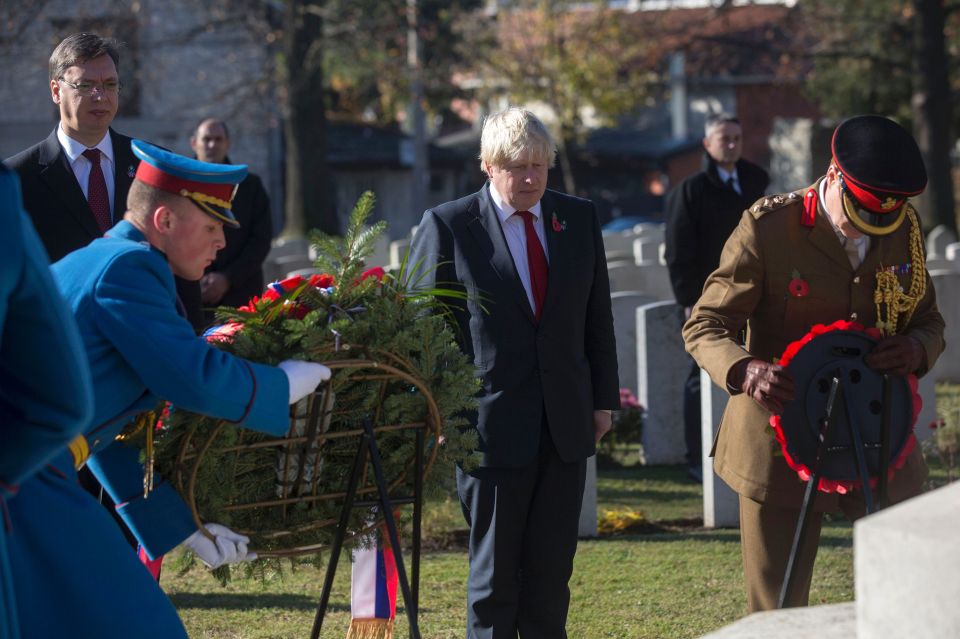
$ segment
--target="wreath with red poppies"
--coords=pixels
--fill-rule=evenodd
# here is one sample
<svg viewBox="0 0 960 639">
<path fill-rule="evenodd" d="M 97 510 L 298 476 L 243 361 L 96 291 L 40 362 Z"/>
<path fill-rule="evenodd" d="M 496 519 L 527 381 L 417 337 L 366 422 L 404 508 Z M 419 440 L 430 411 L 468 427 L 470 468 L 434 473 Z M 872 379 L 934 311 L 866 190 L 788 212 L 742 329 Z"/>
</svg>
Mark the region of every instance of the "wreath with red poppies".
<svg viewBox="0 0 960 639">
<path fill-rule="evenodd" d="M 857 331 L 877 340 L 882 337 L 878 328 L 865 328 L 859 323 L 846 320 L 839 320 L 828 325 L 820 324 L 814 325 L 806 335 L 788 345 L 778 362 L 782 366 L 786 367 L 806 345 L 817 336 L 834 331 Z M 910 374 L 906 378 L 912 399 L 912 411 L 910 431 L 902 448 L 888 468 L 888 479 L 892 479 L 895 472 L 903 467 L 907 458 L 917 443 L 916 437 L 913 431 L 923 402 L 918 392 L 918 383 L 916 375 Z M 813 471 L 790 454 L 780 415 L 772 415 L 769 422 L 780 445 L 784 458 L 791 469 L 793 469 L 803 481 L 810 481 Z M 859 480 L 837 480 L 821 477 L 817 487 L 820 492 L 846 494 L 861 485 Z M 875 487 L 878 478 L 872 477 L 870 481 L 871 487 Z"/>
</svg>

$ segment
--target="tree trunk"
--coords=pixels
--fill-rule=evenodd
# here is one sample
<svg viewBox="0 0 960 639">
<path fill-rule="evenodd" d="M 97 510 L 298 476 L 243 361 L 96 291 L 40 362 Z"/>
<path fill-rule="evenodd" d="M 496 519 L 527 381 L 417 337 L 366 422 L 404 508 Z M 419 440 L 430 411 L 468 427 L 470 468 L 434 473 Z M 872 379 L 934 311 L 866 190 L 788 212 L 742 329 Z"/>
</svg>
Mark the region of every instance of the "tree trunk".
<svg viewBox="0 0 960 639">
<path fill-rule="evenodd" d="M 572 133 L 566 132 L 561 126 L 561 133 L 557 142 L 557 158 L 560 165 L 561 173 L 563 179 L 564 189 L 567 194 L 577 196 L 577 187 L 570 154 L 573 147 L 572 141 L 574 137 Z"/>
<path fill-rule="evenodd" d="M 287 115 L 284 128 L 285 154 L 286 220 L 283 236 L 302 236 L 310 229 L 317 228 L 329 234 L 339 234 L 339 228 L 326 160 L 325 130 L 326 126 L 322 64 L 322 19 L 318 11 L 311 11 L 310 6 L 296 0 L 287 0 L 285 19 L 285 56 L 284 65 L 287 96 Z"/>
<path fill-rule="evenodd" d="M 925 195 L 926 206 L 920 212 L 928 229 L 938 225 L 945 225 L 956 233 L 957 227 L 951 170 L 950 143 L 953 138 L 950 129 L 950 90 L 947 58 L 944 34 L 945 14 L 942 0 L 913 0 L 915 15 L 915 44 L 917 53 L 914 57 L 914 92 L 911 104 L 915 122 L 915 133 L 926 164 L 929 180 Z"/>
</svg>

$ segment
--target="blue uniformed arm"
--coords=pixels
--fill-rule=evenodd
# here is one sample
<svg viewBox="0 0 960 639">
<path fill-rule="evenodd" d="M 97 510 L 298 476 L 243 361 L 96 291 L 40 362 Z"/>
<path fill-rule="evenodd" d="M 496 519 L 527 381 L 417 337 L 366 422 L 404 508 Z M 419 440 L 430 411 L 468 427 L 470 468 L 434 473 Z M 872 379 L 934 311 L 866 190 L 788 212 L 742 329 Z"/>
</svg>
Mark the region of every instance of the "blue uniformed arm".
<svg viewBox="0 0 960 639">
<path fill-rule="evenodd" d="M 140 462 L 140 452 L 138 448 L 116 442 L 89 458 L 87 465 L 117 505 L 116 510 L 152 560 L 172 550 L 197 529 L 189 508 L 170 483 L 155 474 L 154 487 L 146 499 L 143 493 L 144 465 Z"/>
<path fill-rule="evenodd" d="M 0 273 L 0 436 L 0 485 L 10 492 L 63 448 L 91 420 L 93 403 L 89 368 L 75 322 L 52 280 L 46 255 L 30 221 L 23 213 L 15 174 L 0 169 L 0 213 L 3 231 L 0 235 L 0 253 L 4 262 Z"/>
<path fill-rule="evenodd" d="M 175 312 L 171 271 L 157 251 L 130 251 L 118 255 L 116 262 L 106 269 L 96 288 L 97 324 L 151 392 L 180 408 L 229 420 L 268 434 L 281 435 L 287 431 L 289 387 L 286 374 L 274 367 L 248 362 L 216 348 L 195 336 L 188 322 Z"/>
<path fill-rule="evenodd" d="M 121 253 L 105 271 L 96 288 L 97 325 L 153 394 L 170 401 L 179 408 L 230 420 L 269 434 L 280 435 L 287 431 L 289 389 L 286 375 L 277 368 L 248 362 L 212 347 L 194 334 L 188 322 L 175 312 L 172 276 L 162 255 L 155 251 L 137 250 Z M 116 509 L 152 558 L 166 553 L 196 529 L 186 505 L 169 484 L 157 478 L 154 491 L 145 500 L 142 493 L 143 469 L 137 449 L 116 443 L 90 458 L 89 466 L 118 505 Z"/>
</svg>

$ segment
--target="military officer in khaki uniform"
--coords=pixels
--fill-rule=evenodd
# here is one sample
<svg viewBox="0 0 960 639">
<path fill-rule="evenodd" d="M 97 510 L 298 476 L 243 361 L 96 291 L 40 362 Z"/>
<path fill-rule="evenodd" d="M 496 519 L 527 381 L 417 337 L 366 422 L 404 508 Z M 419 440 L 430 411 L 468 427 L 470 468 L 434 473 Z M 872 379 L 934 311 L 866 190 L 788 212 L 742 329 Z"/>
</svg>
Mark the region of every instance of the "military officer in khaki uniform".
<svg viewBox="0 0 960 639">
<path fill-rule="evenodd" d="M 907 199 L 925 189 L 926 173 L 919 150 L 911 135 L 893 121 L 879 116 L 857 116 L 842 123 L 833 134 L 831 162 L 824 177 L 807 189 L 758 201 L 747 212 L 726 244 L 717 270 L 710 276 L 683 332 L 687 349 L 714 382 L 731 392 L 714 447 L 716 473 L 739 494 L 742 549 L 749 610 L 753 611 L 776 608 L 805 486 L 783 457 L 768 420 L 794 398 L 794 384 L 787 370 L 775 364 L 787 345 L 805 335 L 813 325 L 845 319 L 880 328 L 884 337 L 865 362 L 875 370 L 902 375 L 926 373 L 944 349 L 944 321 L 936 306 L 934 289 L 924 263 L 924 248 L 917 215 Z M 795 569 L 794 595 L 788 606 L 806 605 L 820 530 L 820 512 L 839 509 L 852 519 L 864 513 L 861 491 L 841 496 L 820 493 L 805 547 Z M 892 503 L 920 493 L 927 469 L 916 448 L 889 484 L 889 496 Z M 736 338 L 743 327 L 747 329 L 745 346 Z M 875 303 L 875 293 L 886 302 Z"/>
</svg>

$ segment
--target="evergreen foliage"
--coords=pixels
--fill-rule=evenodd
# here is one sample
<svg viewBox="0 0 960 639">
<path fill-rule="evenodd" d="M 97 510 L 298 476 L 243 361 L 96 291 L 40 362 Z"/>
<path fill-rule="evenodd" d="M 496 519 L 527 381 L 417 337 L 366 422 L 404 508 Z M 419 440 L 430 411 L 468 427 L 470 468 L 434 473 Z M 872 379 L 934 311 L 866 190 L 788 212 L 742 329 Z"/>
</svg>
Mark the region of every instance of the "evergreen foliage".
<svg viewBox="0 0 960 639">
<path fill-rule="evenodd" d="M 427 416 L 426 396 L 404 377 L 384 374 L 383 364 L 399 369 L 429 388 L 443 423 L 426 431 L 426 458 L 437 457 L 423 484 L 428 495 L 451 487 L 454 462 L 469 468 L 475 463 L 477 438 L 467 419 L 480 387 L 471 364 L 459 349 L 443 313 L 435 312 L 440 291 L 414 291 L 404 271 L 394 276 L 378 268 L 364 270 L 367 257 L 386 224 L 364 227 L 375 200 L 369 192 L 359 199 L 343 238 L 317 233 L 312 238 L 319 256 L 315 262 L 324 274 L 272 283 L 263 296 L 238 309 L 220 309 L 217 316 L 225 324 L 208 332 L 208 339 L 224 350 L 253 361 L 272 364 L 291 358 L 327 363 L 335 371 L 330 383 L 292 408 L 291 436 L 307 441 L 266 445 L 278 439 L 173 407 L 162 423 L 156 447 L 156 467 L 190 501 L 190 477 L 196 473 L 193 495 L 202 521 L 222 523 L 251 537 L 251 548 L 266 556 L 291 549 L 318 551 L 332 541 L 351 467 L 360 443 L 360 435 L 336 436 L 341 433 L 360 430 L 366 418 L 376 426 L 423 423 Z M 387 481 L 395 495 L 412 495 L 415 440 L 413 429 L 378 431 L 377 440 Z M 280 568 L 275 557 L 231 569 L 234 574 L 264 578 Z M 355 534 L 369 527 L 370 512 L 354 508 L 349 529 Z M 360 486 L 361 498 L 376 498 L 372 469 L 366 468 Z M 276 501 L 279 496 L 289 497 L 284 504 L 238 509 L 240 505 Z M 319 418 L 327 393 L 332 393 L 332 415 Z M 347 363 L 356 359 L 370 362 L 365 367 Z M 219 570 L 218 577 L 228 579 L 229 571 Z M 316 433 L 325 431 L 328 436 L 318 441 Z M 358 535 L 347 543 L 362 542 Z"/>
</svg>

